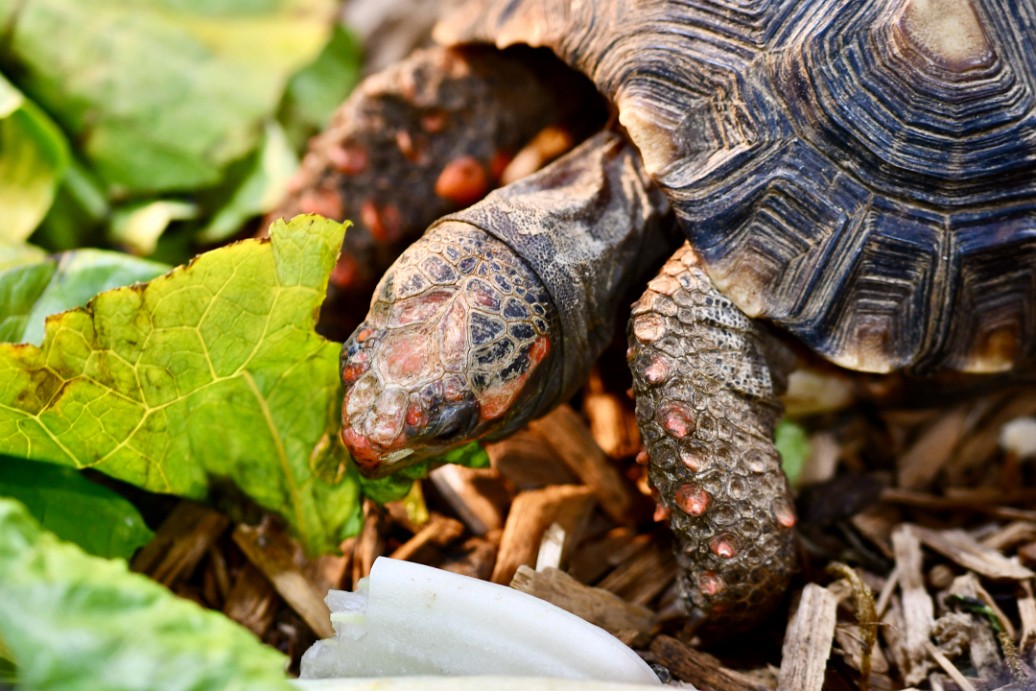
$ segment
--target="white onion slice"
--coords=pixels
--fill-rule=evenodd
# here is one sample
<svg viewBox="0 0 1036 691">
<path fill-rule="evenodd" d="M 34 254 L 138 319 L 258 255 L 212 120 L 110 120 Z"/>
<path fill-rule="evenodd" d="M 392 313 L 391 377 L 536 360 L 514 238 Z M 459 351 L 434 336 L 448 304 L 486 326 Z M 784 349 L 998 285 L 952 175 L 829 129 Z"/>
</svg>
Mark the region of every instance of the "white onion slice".
<svg viewBox="0 0 1036 691">
<path fill-rule="evenodd" d="M 384 677 L 418 675 L 479 675 L 548 677 L 642 684 L 661 684 L 651 668 L 632 650 L 604 630 L 560 608 L 520 591 L 426 566 L 382 557 L 375 561 L 369 578 L 360 580 L 356 592 L 330 591 L 327 598 L 336 637 L 318 642 L 302 656 L 302 679 L 341 677 Z"/>
</svg>

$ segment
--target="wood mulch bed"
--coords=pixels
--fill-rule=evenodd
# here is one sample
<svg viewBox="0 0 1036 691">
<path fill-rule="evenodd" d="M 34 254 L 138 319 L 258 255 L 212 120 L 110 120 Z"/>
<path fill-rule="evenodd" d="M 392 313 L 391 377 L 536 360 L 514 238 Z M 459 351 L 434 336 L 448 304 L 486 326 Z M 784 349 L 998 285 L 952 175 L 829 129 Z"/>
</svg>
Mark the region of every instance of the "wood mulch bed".
<svg viewBox="0 0 1036 691">
<path fill-rule="evenodd" d="M 844 409 L 803 416 L 813 450 L 798 486 L 804 569 L 786 603 L 754 632 L 725 641 L 702 640 L 685 631 L 666 529 L 655 521 L 645 469 L 635 461 L 639 444 L 629 400 L 597 377 L 574 408 L 566 405 L 508 439 L 488 446 L 491 468 L 438 467 L 403 501 L 381 506 L 366 502 L 363 531 L 342 543 L 342 555 L 306 560 L 288 534 L 271 519 L 236 525 L 212 509 L 184 501 L 169 512 L 156 537 L 134 560 L 133 567 L 186 596 L 227 614 L 296 660 L 317 637 L 332 636 L 324 596 L 328 588 L 352 589 L 379 555 L 411 560 L 515 587 L 559 605 L 607 629 L 676 679 L 704 689 L 1035 689 L 1036 611 L 1031 567 L 1036 561 L 1036 488 L 1029 456 L 1035 455 L 1036 397 L 1032 392 L 995 393 L 962 402 L 941 401 L 931 407 L 886 408 L 855 399 Z M 823 392 L 845 383 L 819 374 Z"/>
</svg>

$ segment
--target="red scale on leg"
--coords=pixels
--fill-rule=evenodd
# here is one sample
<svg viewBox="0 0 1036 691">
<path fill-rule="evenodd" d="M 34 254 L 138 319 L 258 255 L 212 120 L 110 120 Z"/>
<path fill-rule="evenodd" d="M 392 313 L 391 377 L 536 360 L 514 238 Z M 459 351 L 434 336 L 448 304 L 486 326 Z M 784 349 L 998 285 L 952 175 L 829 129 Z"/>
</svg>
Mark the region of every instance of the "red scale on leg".
<svg viewBox="0 0 1036 691">
<path fill-rule="evenodd" d="M 711 497 L 705 490 L 695 483 L 688 482 L 679 486 L 674 496 L 674 504 L 687 514 L 693 516 L 701 516 L 706 512 L 711 502 Z"/>
</svg>

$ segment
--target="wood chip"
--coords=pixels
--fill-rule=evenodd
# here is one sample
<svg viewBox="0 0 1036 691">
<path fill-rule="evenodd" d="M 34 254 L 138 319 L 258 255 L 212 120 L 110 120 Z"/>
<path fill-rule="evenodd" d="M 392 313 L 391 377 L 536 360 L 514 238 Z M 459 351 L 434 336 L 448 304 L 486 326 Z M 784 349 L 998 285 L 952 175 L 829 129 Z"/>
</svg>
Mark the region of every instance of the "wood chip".
<svg viewBox="0 0 1036 691">
<path fill-rule="evenodd" d="M 594 583 L 622 561 L 622 555 L 638 535 L 629 527 L 619 527 L 611 530 L 596 539 L 588 540 L 579 545 L 569 559 L 568 572 L 579 581 L 585 583 Z"/>
<path fill-rule="evenodd" d="M 1036 539 L 1036 523 L 1025 521 L 1016 521 L 1006 525 L 980 540 L 984 547 L 1002 552 L 1023 543 L 1031 542 Z"/>
<path fill-rule="evenodd" d="M 965 532 L 960 530 L 948 530 L 938 531 L 914 525 L 909 528 L 925 545 L 965 568 L 972 570 L 987 577 L 995 579 L 1015 579 L 1019 580 L 1031 578 L 1035 575 L 1032 571 L 1009 559 L 999 552 L 985 547 Z"/>
<path fill-rule="evenodd" d="M 968 486 L 968 476 L 973 468 L 988 461 L 998 450 L 1000 442 L 1000 433 L 1003 426 L 1014 419 L 1036 413 L 1036 397 L 1032 396 L 1031 388 L 1027 391 L 993 395 L 975 402 L 975 418 L 981 417 L 980 423 L 973 425 L 971 432 L 962 442 L 950 463 L 946 467 L 946 476 L 952 486 Z"/>
<path fill-rule="evenodd" d="M 831 591 L 810 582 L 803 590 L 799 605 L 788 626 L 784 641 L 778 685 L 778 691 L 820 691 L 823 685 L 827 661 L 830 655 L 835 629 L 838 600 Z"/>
<path fill-rule="evenodd" d="M 941 651 L 931 642 L 926 640 L 924 644 L 926 651 L 931 657 L 953 680 L 958 685 L 962 691 L 976 691 L 975 688 Z"/>
<path fill-rule="evenodd" d="M 595 370 L 586 386 L 583 405 L 583 410 L 589 422 L 589 428 L 591 435 L 601 449 L 612 459 L 618 459 L 634 455 L 640 449 L 641 441 L 635 418 L 619 396 L 606 390 L 600 376 L 599 372 Z"/>
<path fill-rule="evenodd" d="M 519 567 L 511 583 L 512 587 L 552 603 L 608 631 L 630 645 L 642 646 L 647 644 L 654 629 L 654 612 L 648 608 L 628 602 L 608 591 L 580 583 L 564 572 L 554 567 L 536 571 L 524 565 Z"/>
<path fill-rule="evenodd" d="M 1003 519 L 1036 522 L 1036 511 L 1021 509 L 1010 507 L 979 504 L 969 497 L 965 499 L 948 497 L 940 497 L 935 495 L 896 488 L 885 488 L 881 494 L 881 501 L 923 508 L 945 510 L 949 511 L 964 509 Z"/>
<path fill-rule="evenodd" d="M 924 430 L 920 436 L 908 450 L 899 457 L 897 464 L 897 484 L 904 489 L 914 490 L 929 486 L 932 480 L 950 459 L 953 451 L 967 431 L 966 421 L 969 415 L 969 407 L 960 406 L 943 414 Z"/>
<path fill-rule="evenodd" d="M 485 538 L 473 537 L 463 542 L 460 546 L 453 549 L 445 557 L 444 561 L 436 565 L 442 569 L 482 580 L 490 580 L 496 560 L 500 532 L 488 534 Z"/>
<path fill-rule="evenodd" d="M 354 586 L 360 579 L 369 575 L 374 561 L 377 557 L 383 555 L 385 547 L 382 534 L 383 516 L 378 506 L 371 500 L 365 498 L 363 506 L 363 524 L 359 535 L 354 544 L 352 556 L 352 565 L 351 582 Z"/>
<path fill-rule="evenodd" d="M 923 558 L 919 538 L 907 525 L 901 525 L 892 533 L 892 538 L 901 594 L 903 625 L 902 638 L 899 642 L 903 649 L 902 661 L 906 666 L 903 672 L 906 683 L 912 685 L 920 683 L 926 676 L 931 664 L 928 655 L 927 644 L 934 621 L 934 605 L 924 586 L 922 571 Z"/>
<path fill-rule="evenodd" d="M 709 689 L 715 691 L 767 691 L 772 687 L 736 671 L 725 668 L 719 660 L 710 654 L 697 650 L 670 636 L 660 635 L 655 638 L 649 649 L 649 660 L 666 668 L 677 677 L 702 689 Z"/>
<path fill-rule="evenodd" d="M 1004 668 L 998 641 L 987 618 L 976 614 L 971 614 L 969 621 L 970 625 L 967 634 L 967 650 L 973 665 L 978 672 L 978 676 L 986 678 L 995 678 Z M 948 594 L 979 601 L 992 609 L 1013 639 L 1013 628 L 1008 620 L 981 586 L 973 573 L 956 578 Z"/>
<path fill-rule="evenodd" d="M 466 524 L 474 535 L 484 535 L 503 526 L 503 517 L 509 498 L 496 471 L 489 469 L 474 469 L 452 464 L 447 464 L 437 468 L 430 473 L 429 479 L 462 521 Z"/>
<path fill-rule="evenodd" d="M 578 485 L 560 485 L 519 493 L 513 503 L 505 525 L 491 581 L 503 584 L 509 583 L 520 564 L 531 565 L 535 562 L 540 541 L 545 530 L 553 523 L 559 523 L 569 540 L 568 549 L 581 533 L 581 529 L 593 509 L 595 498 L 591 488 Z"/>
<path fill-rule="evenodd" d="M 202 558 L 215 541 L 230 525 L 229 519 L 214 510 L 191 501 L 184 500 L 178 503 L 159 528 L 152 540 L 136 554 L 132 562 L 132 569 L 170 587 L 177 581 L 193 572 Z"/>
<path fill-rule="evenodd" d="M 626 600 L 638 604 L 647 605 L 657 598 L 676 578 L 677 570 L 676 562 L 671 550 L 663 547 L 652 541 L 644 541 L 640 549 L 634 552 L 596 585 L 601 588 L 611 591 Z"/>
<path fill-rule="evenodd" d="M 492 468 L 509 481 L 518 490 L 534 489 L 549 485 L 573 484 L 579 479 L 562 461 L 556 452 L 540 436 L 529 429 L 525 428 L 515 434 L 501 441 L 486 444 L 485 449 L 490 459 Z"/>
<path fill-rule="evenodd" d="M 324 601 L 326 590 L 315 587 L 299 566 L 304 563 L 299 545 L 282 530 L 273 526 L 271 522 L 264 522 L 261 526 L 254 527 L 241 524 L 233 531 L 233 539 L 253 565 L 264 574 L 287 604 L 296 612 L 317 636 L 325 639 L 334 633 L 330 623 L 330 612 Z"/>
<path fill-rule="evenodd" d="M 421 552 L 430 546 L 442 547 L 460 538 L 464 532 L 464 526 L 461 522 L 448 517 L 437 514 L 433 514 L 427 524 L 389 555 L 394 559 L 417 561 L 421 563 L 429 563 L 419 558 Z"/>
<path fill-rule="evenodd" d="M 1033 593 L 1032 581 L 1028 580 L 1020 583 L 1022 594 L 1017 601 L 1018 610 L 1021 623 L 1021 636 L 1019 646 L 1022 655 L 1028 657 L 1031 650 L 1036 644 L 1036 598 Z"/>
<path fill-rule="evenodd" d="M 582 482 L 593 490 L 602 509 L 612 520 L 621 525 L 631 525 L 644 518 L 649 510 L 647 499 L 638 493 L 596 443 L 579 415 L 569 406 L 564 404 L 545 417 L 532 423 L 529 427 L 552 447 L 561 459 Z"/>
<path fill-rule="evenodd" d="M 251 564 L 246 562 L 238 573 L 232 584 L 222 611 L 229 617 L 247 628 L 260 637 L 264 636 L 272 623 L 280 601 L 273 586 L 263 573 Z"/>
</svg>

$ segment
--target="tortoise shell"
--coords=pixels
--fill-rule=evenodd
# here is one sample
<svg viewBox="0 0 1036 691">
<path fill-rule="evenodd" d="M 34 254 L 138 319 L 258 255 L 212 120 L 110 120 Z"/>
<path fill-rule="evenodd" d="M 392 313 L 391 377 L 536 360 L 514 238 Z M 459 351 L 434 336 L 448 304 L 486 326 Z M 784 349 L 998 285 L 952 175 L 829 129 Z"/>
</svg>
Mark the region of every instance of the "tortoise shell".
<svg viewBox="0 0 1036 691">
<path fill-rule="evenodd" d="M 1031 0 L 610 0 L 605 4 L 580 0 L 490 0 L 439 25 L 436 38 L 446 43 L 489 41 L 503 47 L 519 43 L 548 47 L 574 68 L 588 75 L 610 100 L 653 177 L 669 197 L 712 281 L 747 315 L 770 319 L 837 364 L 862 371 L 1000 371 L 1019 366 L 1036 355 L 1036 4 Z"/>
</svg>

